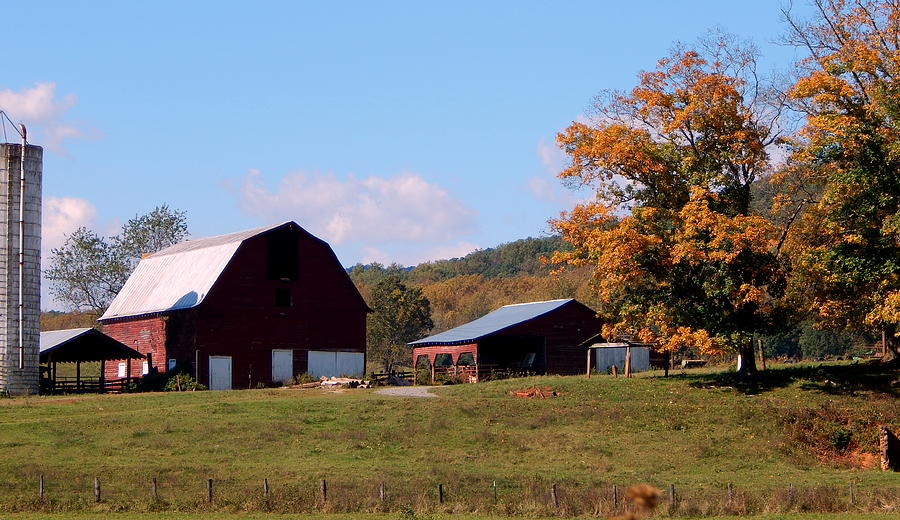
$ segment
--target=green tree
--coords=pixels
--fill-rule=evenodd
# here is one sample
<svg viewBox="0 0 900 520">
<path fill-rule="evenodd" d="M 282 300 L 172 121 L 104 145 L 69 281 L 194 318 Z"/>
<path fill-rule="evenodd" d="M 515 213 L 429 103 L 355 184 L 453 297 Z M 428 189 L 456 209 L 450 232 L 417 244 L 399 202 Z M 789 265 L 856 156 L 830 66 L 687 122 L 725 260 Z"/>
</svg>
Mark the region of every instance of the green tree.
<svg viewBox="0 0 900 520">
<path fill-rule="evenodd" d="M 185 212 L 171 209 L 167 204 L 155 208 L 147 214 L 136 216 L 124 224 L 121 233 L 112 239 L 118 254 L 134 265 L 139 261 L 142 255 L 158 251 L 184 240 L 189 236 Z"/>
<path fill-rule="evenodd" d="M 373 287 L 370 305 L 374 312 L 368 316 L 368 355 L 370 359 L 380 364 L 384 370 L 390 372 L 396 364 L 410 362 L 410 351 L 406 343 L 422 338 L 433 326 L 430 303 L 420 289 L 408 287 L 396 275 L 381 280 Z"/>
<path fill-rule="evenodd" d="M 162 205 L 147 214 L 136 216 L 125 223 L 120 234 L 110 238 L 106 238 L 82 226 L 66 237 L 65 243 L 60 247 L 51 251 L 48 268 L 44 273 L 50 284 L 50 291 L 56 300 L 75 311 L 85 311 L 97 316 L 102 314 L 125 283 L 144 253 L 151 253 L 184 240 L 188 235 L 185 213 Z"/>
<path fill-rule="evenodd" d="M 107 308 L 129 276 L 130 270 L 114 246 L 103 237 L 84 227 L 80 227 L 67 237 L 65 242 L 60 248 L 52 250 L 49 261 L 50 266 L 44 273 L 50 284 L 50 291 L 56 300 L 73 310 L 84 310 L 98 316 Z"/>
</svg>

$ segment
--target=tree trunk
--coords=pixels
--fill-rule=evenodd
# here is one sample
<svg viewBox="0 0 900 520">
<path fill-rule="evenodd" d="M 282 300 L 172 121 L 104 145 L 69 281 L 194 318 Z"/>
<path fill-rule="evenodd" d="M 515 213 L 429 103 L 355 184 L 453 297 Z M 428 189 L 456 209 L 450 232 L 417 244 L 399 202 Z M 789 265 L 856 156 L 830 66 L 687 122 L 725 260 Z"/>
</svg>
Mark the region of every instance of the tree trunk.
<svg viewBox="0 0 900 520">
<path fill-rule="evenodd" d="M 754 352 L 755 350 L 753 345 L 752 338 L 750 338 L 738 348 L 737 374 L 743 378 L 749 378 L 754 376 L 757 372 L 756 361 Z"/>
<path fill-rule="evenodd" d="M 885 325 L 882 330 L 883 352 L 882 363 L 900 364 L 900 342 L 896 336 L 896 327 L 892 325 Z"/>
</svg>

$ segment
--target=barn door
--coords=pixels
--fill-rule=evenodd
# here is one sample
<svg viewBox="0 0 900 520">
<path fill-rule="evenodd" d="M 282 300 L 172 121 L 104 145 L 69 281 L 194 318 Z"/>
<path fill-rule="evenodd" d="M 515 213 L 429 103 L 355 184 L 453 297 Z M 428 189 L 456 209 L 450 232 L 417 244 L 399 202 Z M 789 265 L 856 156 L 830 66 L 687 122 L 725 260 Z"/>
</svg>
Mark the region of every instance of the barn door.
<svg viewBox="0 0 900 520">
<path fill-rule="evenodd" d="M 232 360 L 231 356 L 209 356 L 209 390 L 232 390 Z"/>
<path fill-rule="evenodd" d="M 362 377 L 364 374 L 364 354 L 359 352 L 308 351 L 308 373 L 314 377 L 327 376 L 325 377 L 340 376 Z"/>
<path fill-rule="evenodd" d="M 285 382 L 289 380 L 293 377 L 293 350 L 285 349 L 272 349 L 272 382 Z"/>
</svg>

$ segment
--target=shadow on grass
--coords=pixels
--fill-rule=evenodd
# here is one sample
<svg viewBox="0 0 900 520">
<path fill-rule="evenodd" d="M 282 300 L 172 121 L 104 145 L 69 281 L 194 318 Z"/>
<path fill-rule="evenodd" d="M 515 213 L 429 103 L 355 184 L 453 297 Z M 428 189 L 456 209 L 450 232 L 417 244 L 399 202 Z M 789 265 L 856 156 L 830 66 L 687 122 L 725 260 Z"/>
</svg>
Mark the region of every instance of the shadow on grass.
<svg viewBox="0 0 900 520">
<path fill-rule="evenodd" d="M 803 390 L 812 390 L 835 395 L 852 395 L 860 393 L 876 393 L 900 398 L 900 372 L 896 364 L 891 365 L 874 362 L 855 362 L 851 364 L 830 364 L 826 363 L 776 367 L 761 371 L 753 379 L 743 379 L 734 372 L 724 372 L 708 374 L 677 374 L 673 376 L 688 381 L 691 386 L 699 388 L 710 387 L 731 387 L 743 393 L 754 394 L 785 387 L 797 383 Z"/>
</svg>

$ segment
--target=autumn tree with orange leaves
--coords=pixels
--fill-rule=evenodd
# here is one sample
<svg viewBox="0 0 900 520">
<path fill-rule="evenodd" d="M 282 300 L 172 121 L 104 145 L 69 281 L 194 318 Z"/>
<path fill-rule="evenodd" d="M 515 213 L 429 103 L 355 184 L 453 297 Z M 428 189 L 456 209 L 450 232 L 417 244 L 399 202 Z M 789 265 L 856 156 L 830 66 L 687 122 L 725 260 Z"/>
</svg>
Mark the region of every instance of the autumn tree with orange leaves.
<svg viewBox="0 0 900 520">
<path fill-rule="evenodd" d="M 796 185 L 819 186 L 818 197 L 787 197 L 783 204 L 804 210 L 786 244 L 797 274 L 791 284 L 799 290 L 806 308 L 825 326 L 854 328 L 865 326 L 884 332 L 888 361 L 900 359 L 900 167 L 900 2 L 879 0 L 814 0 L 815 18 L 803 22 L 784 12 L 791 29 L 790 42 L 806 50 L 809 56 L 800 63 L 799 79 L 789 91 L 794 108 L 805 115 L 805 124 L 795 141 L 795 150 L 786 177 L 787 193 L 796 193 Z"/>
<path fill-rule="evenodd" d="M 766 218 L 751 214 L 751 184 L 769 171 L 769 150 L 781 142 L 777 129 L 783 100 L 757 76 L 755 50 L 722 36 L 700 42 L 695 48 L 679 48 L 658 62 L 656 69 L 640 74 L 640 83 L 629 92 L 607 92 L 598 97 L 591 123 L 575 122 L 556 137 L 571 162 L 560 178 L 596 189 L 596 198 L 565 213 L 551 224 L 575 247 L 571 252 L 557 252 L 552 259 L 558 265 L 592 265 L 594 285 L 602 316 L 609 320 L 603 331 L 607 338 L 628 334 L 670 350 L 690 345 L 705 353 L 738 352 L 740 373 L 746 377 L 755 373 L 752 334 L 771 331 L 779 313 L 777 299 L 785 288 L 785 277 L 775 249 L 780 233 Z"/>
</svg>

